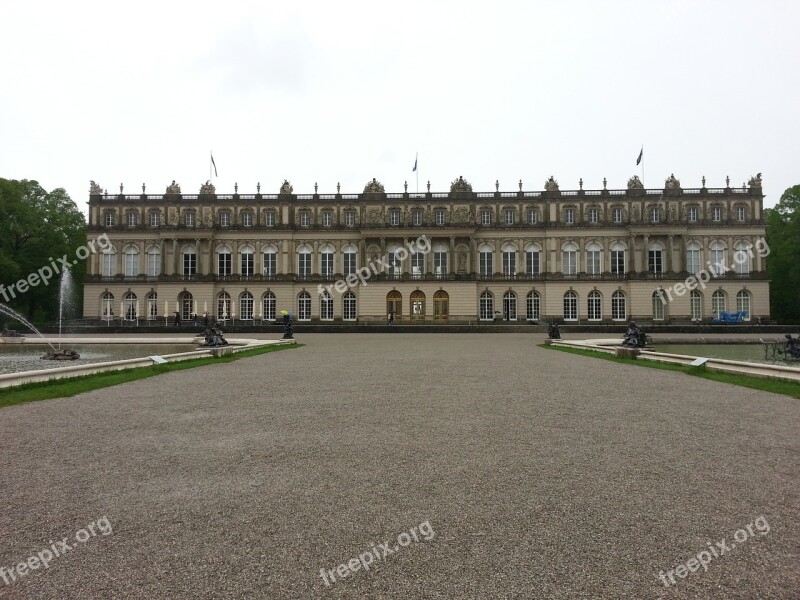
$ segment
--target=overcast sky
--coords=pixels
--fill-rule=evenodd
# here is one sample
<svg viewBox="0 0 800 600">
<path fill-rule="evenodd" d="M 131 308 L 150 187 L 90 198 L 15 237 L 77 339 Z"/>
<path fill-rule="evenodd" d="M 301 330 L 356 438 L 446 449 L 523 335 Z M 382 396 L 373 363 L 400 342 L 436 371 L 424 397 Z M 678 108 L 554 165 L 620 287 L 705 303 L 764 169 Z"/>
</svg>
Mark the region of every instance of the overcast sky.
<svg viewBox="0 0 800 600">
<path fill-rule="evenodd" d="M 111 192 L 140 193 L 143 181 L 149 193 L 161 193 L 174 178 L 186 193 L 196 193 L 209 175 L 209 152 L 218 166 L 217 193 L 232 193 L 236 181 L 241 193 L 276 192 L 286 177 L 298 193 L 312 193 L 316 181 L 321 193 L 358 192 L 375 176 L 389 192 L 416 191 L 415 157 L 419 153 L 419 190 L 430 180 L 432 191 L 448 191 L 450 181 L 462 175 L 478 191 L 493 191 L 497 179 L 502 191 L 539 190 L 552 174 L 564 189 L 576 189 L 582 176 L 585 188 L 624 188 L 630 175 L 643 173 L 634 163 L 643 144 L 645 187 L 661 187 L 671 172 L 686 186 L 724 187 L 727 174 L 735 187 L 762 171 L 767 206 L 773 206 L 787 187 L 800 183 L 800 52 L 797 45 L 798 0 L 626 2 L 463 1 L 339 2 L 48 2 L 5 0 L 1 10 L 0 178 L 36 179 L 48 190 L 61 186 L 85 210 L 90 178 Z"/>
</svg>

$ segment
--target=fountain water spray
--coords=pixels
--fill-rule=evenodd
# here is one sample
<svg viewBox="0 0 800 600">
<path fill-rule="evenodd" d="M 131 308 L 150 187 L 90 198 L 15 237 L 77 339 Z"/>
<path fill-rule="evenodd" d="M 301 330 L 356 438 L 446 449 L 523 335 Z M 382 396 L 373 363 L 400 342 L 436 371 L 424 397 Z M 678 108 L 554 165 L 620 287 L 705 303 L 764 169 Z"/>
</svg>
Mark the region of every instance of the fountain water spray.
<svg viewBox="0 0 800 600">
<path fill-rule="evenodd" d="M 0 313 L 4 314 L 21 323 L 31 330 L 37 335 L 55 351 L 55 347 L 43 336 L 41 332 L 21 315 L 9 307 L 1 303 L 0 304 Z"/>
</svg>

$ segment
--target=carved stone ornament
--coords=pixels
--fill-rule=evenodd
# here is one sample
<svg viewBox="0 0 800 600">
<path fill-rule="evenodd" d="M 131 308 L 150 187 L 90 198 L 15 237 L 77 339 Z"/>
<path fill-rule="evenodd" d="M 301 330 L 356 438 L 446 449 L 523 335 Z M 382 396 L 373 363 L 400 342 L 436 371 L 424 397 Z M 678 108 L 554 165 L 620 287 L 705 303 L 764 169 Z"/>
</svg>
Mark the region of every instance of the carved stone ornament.
<svg viewBox="0 0 800 600">
<path fill-rule="evenodd" d="M 166 187 L 166 189 L 165 193 L 168 194 L 181 194 L 181 190 L 180 185 L 179 183 L 178 185 L 174 179 L 171 184 Z"/>
<path fill-rule="evenodd" d="M 211 195 L 215 194 L 215 186 L 207 179 L 206 183 L 202 184 L 200 188 L 200 194 L 207 195 Z"/>
<path fill-rule="evenodd" d="M 89 193 L 92 195 L 102 195 L 103 193 L 103 189 L 94 180 L 90 180 L 90 188 Z"/>
<path fill-rule="evenodd" d="M 450 190 L 451 193 L 456 192 L 473 192 L 472 185 L 461 176 L 459 178 L 455 180 L 451 183 Z"/>
<path fill-rule="evenodd" d="M 553 176 L 550 176 L 548 180 L 545 181 L 544 187 L 545 191 L 554 192 L 559 190 L 559 183 L 555 180 Z"/>
<path fill-rule="evenodd" d="M 288 195 L 293 193 L 293 188 L 289 181 L 285 179 L 284 180 L 284 181 L 280 188 L 279 194 L 280 193 L 281 194 Z"/>
<path fill-rule="evenodd" d="M 758 173 L 755 177 L 751 177 L 748 182 L 749 187 L 754 188 L 758 188 L 758 189 L 762 188 L 762 180 L 761 173 Z"/>
<path fill-rule="evenodd" d="M 367 183 L 364 188 L 363 193 L 385 193 L 385 189 L 383 185 L 374 177 L 373 180 Z"/>
<path fill-rule="evenodd" d="M 464 223 L 468 222 L 469 214 L 467 207 L 456 207 L 453 212 L 453 222 L 460 223 Z"/>
<path fill-rule="evenodd" d="M 665 180 L 665 189 L 681 189 L 680 181 L 675 178 L 674 174 L 671 174 L 670 177 Z"/>
<path fill-rule="evenodd" d="M 627 189 L 645 189 L 643 184 L 637 175 L 633 175 L 627 182 Z"/>
<path fill-rule="evenodd" d="M 639 207 L 634 205 L 631 209 L 630 215 L 631 217 L 631 221 L 636 222 L 640 221 L 639 220 Z"/>
<path fill-rule="evenodd" d="M 382 223 L 382 219 L 381 210 L 377 208 L 370 208 L 367 213 L 367 224 L 378 224 Z"/>
</svg>

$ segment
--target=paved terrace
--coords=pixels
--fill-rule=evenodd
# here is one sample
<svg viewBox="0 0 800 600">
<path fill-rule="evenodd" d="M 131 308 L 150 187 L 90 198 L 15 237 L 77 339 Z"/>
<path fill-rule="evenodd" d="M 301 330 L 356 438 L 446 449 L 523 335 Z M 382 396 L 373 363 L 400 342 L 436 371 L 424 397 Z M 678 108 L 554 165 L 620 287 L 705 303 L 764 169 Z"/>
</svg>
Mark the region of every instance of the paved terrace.
<svg viewBox="0 0 800 600">
<path fill-rule="evenodd" d="M 799 400 L 670 373 L 539 349 L 542 336 L 476 334 L 408 335 L 303 335 L 305 347 L 153 378 L 74 397 L 0 409 L 0 567 L 8 568 L 67 536 L 75 548 L 7 586 L 0 578 L 0 598 L 164 598 L 795 598 L 800 596 Z M 414 542 L 327 587 L 320 574 L 399 536 L 427 520 L 436 535 L 431 541 Z M 657 577 L 723 540 L 732 549 L 668 588 Z M 76 532 L 105 515 L 114 531 L 76 544 Z M 734 533 L 763 516 L 771 528 L 765 536 L 756 527 L 743 544 L 734 542 Z"/>
</svg>

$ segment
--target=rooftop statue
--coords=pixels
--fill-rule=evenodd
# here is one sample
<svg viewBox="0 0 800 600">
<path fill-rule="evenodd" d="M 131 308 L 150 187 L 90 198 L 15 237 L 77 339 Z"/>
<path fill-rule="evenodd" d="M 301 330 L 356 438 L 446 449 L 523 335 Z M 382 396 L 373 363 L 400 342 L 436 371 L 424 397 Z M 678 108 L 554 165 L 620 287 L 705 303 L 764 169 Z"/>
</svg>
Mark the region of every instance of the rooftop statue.
<svg viewBox="0 0 800 600">
<path fill-rule="evenodd" d="M 89 193 L 92 195 L 102 195 L 103 193 L 103 189 L 94 180 L 90 180 L 90 188 Z"/>
<path fill-rule="evenodd" d="M 674 174 L 671 174 L 670 177 L 665 180 L 665 189 L 681 189 L 680 181 L 675 178 Z"/>
<path fill-rule="evenodd" d="M 553 176 L 550 176 L 548 180 L 545 181 L 544 187 L 545 191 L 556 192 L 554 191 L 559 191 L 559 183 L 555 180 Z"/>
<path fill-rule="evenodd" d="M 637 175 L 633 175 L 628 181 L 627 186 L 628 189 L 645 189 L 643 184 Z"/>
<path fill-rule="evenodd" d="M 293 187 L 288 180 L 284 179 L 283 183 L 280 188 L 280 192 L 279 193 L 284 195 L 288 195 L 293 193 Z"/>
<path fill-rule="evenodd" d="M 471 184 L 461 176 L 460 177 L 452 182 L 451 181 L 450 192 L 473 192 Z"/>
<path fill-rule="evenodd" d="M 215 194 L 215 186 L 208 179 L 205 184 L 202 184 L 200 190 L 200 194 L 206 194 L 211 195 Z"/>
<path fill-rule="evenodd" d="M 374 177 L 371 182 L 368 182 L 364 189 L 363 193 L 385 193 L 385 189 L 383 185 L 378 181 Z"/>
<path fill-rule="evenodd" d="M 755 177 L 751 177 L 748 183 L 749 187 L 754 188 L 758 188 L 758 189 L 762 188 L 762 180 L 761 173 L 758 173 Z"/>
<path fill-rule="evenodd" d="M 180 185 L 179 183 L 178 185 L 174 179 L 171 184 L 167 186 L 165 193 L 168 194 L 181 194 L 181 190 Z"/>
</svg>

